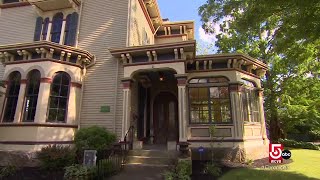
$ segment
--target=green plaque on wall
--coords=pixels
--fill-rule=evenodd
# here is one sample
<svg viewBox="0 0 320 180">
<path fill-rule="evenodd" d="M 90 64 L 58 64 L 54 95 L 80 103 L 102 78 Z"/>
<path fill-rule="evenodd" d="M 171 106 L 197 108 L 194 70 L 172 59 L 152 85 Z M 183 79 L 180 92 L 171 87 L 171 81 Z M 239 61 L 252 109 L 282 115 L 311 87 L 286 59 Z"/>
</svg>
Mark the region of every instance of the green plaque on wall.
<svg viewBox="0 0 320 180">
<path fill-rule="evenodd" d="M 104 112 L 105 113 L 110 112 L 110 106 L 101 106 L 100 108 L 100 112 Z"/>
</svg>

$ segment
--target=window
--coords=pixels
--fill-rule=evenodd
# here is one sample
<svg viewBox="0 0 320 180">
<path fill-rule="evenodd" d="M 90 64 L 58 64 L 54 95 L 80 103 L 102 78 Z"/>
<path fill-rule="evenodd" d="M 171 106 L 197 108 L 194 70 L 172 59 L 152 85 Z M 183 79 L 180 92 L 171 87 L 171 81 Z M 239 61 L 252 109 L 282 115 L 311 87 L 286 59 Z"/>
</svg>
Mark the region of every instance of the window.
<svg viewBox="0 0 320 180">
<path fill-rule="evenodd" d="M 37 107 L 37 103 L 39 91 L 41 74 L 40 73 L 38 70 L 32 70 L 29 74 L 28 76 L 27 83 L 26 93 L 24 109 L 24 116 L 23 121 L 26 122 L 33 122 L 35 118 L 36 109 Z"/>
<path fill-rule="evenodd" d="M 63 15 L 62 13 L 58 13 L 54 15 L 52 22 L 51 39 L 52 43 L 53 42 L 59 43 L 60 41 L 61 30 L 62 26 L 63 19 Z"/>
<path fill-rule="evenodd" d="M 3 2 L 2 0 L 3 4 L 12 3 L 19 2 L 19 0 L 3 0 Z"/>
<path fill-rule="evenodd" d="M 256 86 L 253 82 L 243 79 L 242 80 L 243 84 L 244 82 L 244 90 L 241 95 L 242 99 L 242 109 L 244 120 L 244 121 L 249 122 L 260 122 L 259 104 L 258 92 L 256 90 Z"/>
<path fill-rule="evenodd" d="M 47 122 L 65 122 L 66 117 L 68 100 L 70 83 L 70 77 L 67 73 L 63 72 L 58 72 L 54 77 L 51 85 L 51 89 L 49 102 L 48 117 Z"/>
<path fill-rule="evenodd" d="M 64 44 L 67 45 L 74 46 L 76 42 L 77 27 L 78 21 L 78 13 L 74 12 L 74 13 L 68 15 L 66 19 L 65 35 Z"/>
<path fill-rule="evenodd" d="M 5 105 L 5 109 L 4 113 L 3 122 L 13 122 L 14 120 L 15 113 L 18 100 L 18 99 L 20 88 L 21 74 L 18 72 L 16 71 L 10 74 L 8 83 L 6 96 Z"/>
<path fill-rule="evenodd" d="M 63 36 L 61 37 L 61 32 L 64 19 L 63 20 L 63 16 L 62 12 L 55 14 L 53 18 L 52 19 L 52 25 L 50 30 L 48 29 L 50 21 L 48 16 L 43 21 L 43 17 L 38 17 L 36 21 L 36 23 L 34 35 L 34 41 L 46 40 L 46 39 L 48 32 L 51 36 L 51 41 L 56 43 L 60 43 L 61 38 L 64 38 L 63 39 L 61 44 L 72 46 L 75 46 L 76 40 L 77 35 L 78 13 L 75 12 L 71 14 L 67 15 L 66 19 L 65 28 L 64 32 L 62 34 Z"/>
<path fill-rule="evenodd" d="M 221 77 L 217 77 L 215 78 L 211 78 L 193 79 L 189 81 L 189 95 L 190 123 L 196 124 L 196 123 L 200 124 L 219 123 L 231 123 L 231 118 L 230 101 L 228 83 L 228 79 Z"/>
</svg>

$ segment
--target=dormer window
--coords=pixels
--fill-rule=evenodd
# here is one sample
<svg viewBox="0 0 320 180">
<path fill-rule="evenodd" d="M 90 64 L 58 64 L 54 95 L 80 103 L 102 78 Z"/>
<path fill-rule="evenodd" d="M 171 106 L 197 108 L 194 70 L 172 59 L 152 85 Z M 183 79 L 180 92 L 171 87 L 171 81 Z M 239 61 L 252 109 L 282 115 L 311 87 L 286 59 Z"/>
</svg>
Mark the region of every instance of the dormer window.
<svg viewBox="0 0 320 180">
<path fill-rule="evenodd" d="M 65 15 L 61 12 L 55 14 L 52 18 L 50 17 L 38 17 L 36 21 L 36 24 L 34 37 L 34 41 L 38 41 L 43 40 L 49 41 L 57 43 L 64 45 L 75 46 L 76 42 L 76 38 L 78 21 L 78 15 L 76 12 L 69 14 Z M 49 20 L 52 19 L 52 21 Z"/>
</svg>

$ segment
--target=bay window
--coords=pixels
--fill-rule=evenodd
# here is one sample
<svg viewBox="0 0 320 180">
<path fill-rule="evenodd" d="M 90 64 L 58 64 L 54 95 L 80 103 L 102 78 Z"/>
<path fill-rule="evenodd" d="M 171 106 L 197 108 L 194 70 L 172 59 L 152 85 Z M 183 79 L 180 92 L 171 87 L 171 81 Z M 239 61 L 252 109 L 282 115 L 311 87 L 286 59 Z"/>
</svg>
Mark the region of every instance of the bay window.
<svg viewBox="0 0 320 180">
<path fill-rule="evenodd" d="M 190 123 L 193 124 L 205 124 L 218 123 L 216 124 L 223 123 L 231 123 L 231 115 L 230 100 L 228 83 L 228 79 L 223 77 L 216 77 L 212 78 L 193 79 L 189 81 L 188 89 L 189 95 Z"/>
</svg>

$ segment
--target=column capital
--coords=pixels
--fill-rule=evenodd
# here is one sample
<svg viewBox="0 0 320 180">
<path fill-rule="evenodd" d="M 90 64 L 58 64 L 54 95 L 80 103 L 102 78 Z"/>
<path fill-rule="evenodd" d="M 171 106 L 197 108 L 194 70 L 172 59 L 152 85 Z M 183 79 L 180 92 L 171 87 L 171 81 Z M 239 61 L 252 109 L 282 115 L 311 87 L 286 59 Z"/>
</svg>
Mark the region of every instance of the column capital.
<svg viewBox="0 0 320 180">
<path fill-rule="evenodd" d="M 180 86 L 185 86 L 187 83 L 187 75 L 185 74 L 175 74 L 175 76 L 177 80 L 177 85 Z"/>
<path fill-rule="evenodd" d="M 121 80 L 123 87 L 123 89 L 130 89 L 131 87 L 131 85 L 133 81 L 132 79 L 126 78 L 128 79 L 123 79 Z"/>
</svg>

